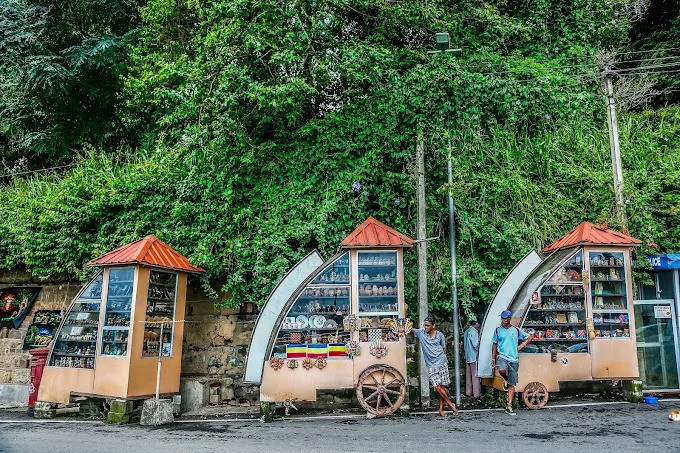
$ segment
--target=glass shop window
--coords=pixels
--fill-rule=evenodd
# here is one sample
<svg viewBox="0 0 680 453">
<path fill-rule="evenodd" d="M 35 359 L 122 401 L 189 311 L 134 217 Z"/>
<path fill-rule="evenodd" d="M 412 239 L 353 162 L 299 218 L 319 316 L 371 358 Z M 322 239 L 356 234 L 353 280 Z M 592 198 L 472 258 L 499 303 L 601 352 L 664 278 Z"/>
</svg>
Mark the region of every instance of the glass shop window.
<svg viewBox="0 0 680 453">
<path fill-rule="evenodd" d="M 94 369 L 95 365 L 95 352 L 97 341 L 97 335 L 102 294 L 103 273 L 101 273 L 90 283 L 74 301 L 66 314 L 62 325 L 55 338 L 55 345 L 52 352 L 49 365 L 61 367 Z"/>
<path fill-rule="evenodd" d="M 102 333 L 101 355 L 112 356 L 127 356 L 128 350 L 128 342 L 130 327 L 134 281 L 134 268 L 122 268 L 120 269 L 110 269 L 109 272 L 104 322 Z"/>
<path fill-rule="evenodd" d="M 162 357 L 170 357 L 172 353 L 172 343 L 174 328 L 177 277 L 176 273 L 151 270 L 149 279 L 143 347 L 142 352 L 142 357 L 158 357 L 160 349 Z"/>
<path fill-rule="evenodd" d="M 398 341 L 398 336 L 393 332 L 392 325 L 396 323 L 399 317 L 399 293 L 397 259 L 397 252 L 393 251 L 383 252 L 358 252 L 359 293 L 359 311 L 361 326 L 359 333 L 359 340 L 363 342 L 373 342 L 381 339 L 385 341 Z"/>
<path fill-rule="evenodd" d="M 346 252 L 332 263 L 312 281 L 312 284 L 350 284 L 349 252 Z"/>
<path fill-rule="evenodd" d="M 583 253 L 579 251 L 567 259 L 540 289 L 538 299 L 532 302 L 522 327 L 528 332 L 535 335 L 534 340 L 522 350 L 522 353 L 549 353 L 553 351 L 568 353 L 588 352 L 588 347 L 586 327 L 586 317 L 585 294 L 582 277 L 584 264 Z"/>
<path fill-rule="evenodd" d="M 593 321 L 595 338 L 630 338 L 627 287 L 623 252 L 590 252 L 589 256 L 590 264 L 590 286 L 593 308 Z"/>
<path fill-rule="evenodd" d="M 303 289 L 284 318 L 273 347 L 272 357 L 292 360 L 296 359 L 317 358 L 340 359 L 348 357 L 345 345 L 351 340 L 351 333 L 344 330 L 343 318 L 351 313 L 350 256 L 348 252 L 342 254 Z"/>
</svg>

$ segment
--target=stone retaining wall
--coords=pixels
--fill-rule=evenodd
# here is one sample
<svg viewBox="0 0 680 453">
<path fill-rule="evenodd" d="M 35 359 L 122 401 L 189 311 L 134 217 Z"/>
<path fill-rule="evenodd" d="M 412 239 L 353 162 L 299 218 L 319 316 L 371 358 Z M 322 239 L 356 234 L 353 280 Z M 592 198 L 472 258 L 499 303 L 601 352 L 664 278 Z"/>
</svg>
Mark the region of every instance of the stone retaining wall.
<svg viewBox="0 0 680 453">
<path fill-rule="evenodd" d="M 80 284 L 71 282 L 66 279 L 57 279 L 50 281 L 35 281 L 27 272 L 13 271 L 11 272 L 0 272 L 0 288 L 16 286 L 40 286 L 41 290 L 31 310 L 18 329 L 4 327 L 0 329 L 0 405 L 15 405 L 25 400 L 24 396 L 28 397 L 28 386 L 30 378 L 30 354 L 22 349 L 27 330 L 32 323 L 36 310 L 62 310 L 67 307 L 80 288 Z"/>
<path fill-rule="evenodd" d="M 247 304 L 239 309 L 216 308 L 213 300 L 202 297 L 200 291 L 190 291 L 188 293 L 184 344 L 183 349 L 181 392 L 182 396 L 182 411 L 190 411 L 209 404 L 225 404 L 235 407 L 249 407 L 257 404 L 259 392 L 258 387 L 244 386 L 242 381 L 247 350 L 257 317 L 257 310 L 254 304 Z"/>
</svg>

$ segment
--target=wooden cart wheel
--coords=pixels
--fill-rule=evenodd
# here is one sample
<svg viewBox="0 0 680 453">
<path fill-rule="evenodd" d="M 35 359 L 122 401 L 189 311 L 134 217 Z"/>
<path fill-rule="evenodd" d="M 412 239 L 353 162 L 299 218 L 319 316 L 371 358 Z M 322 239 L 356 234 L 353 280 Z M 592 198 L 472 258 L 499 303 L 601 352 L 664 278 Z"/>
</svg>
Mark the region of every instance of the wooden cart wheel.
<svg viewBox="0 0 680 453">
<path fill-rule="evenodd" d="M 549 398 L 549 393 L 545 385 L 539 382 L 530 382 L 525 388 L 522 394 L 522 398 L 524 403 L 528 408 L 536 410 L 536 409 L 540 409 L 545 406 Z"/>
<path fill-rule="evenodd" d="M 385 416 L 394 413 L 401 405 L 404 401 L 406 396 L 406 385 L 405 380 L 399 371 L 392 367 L 387 365 L 372 365 L 363 371 L 358 380 L 356 387 L 356 392 L 359 403 L 366 411 L 377 416 Z"/>
</svg>

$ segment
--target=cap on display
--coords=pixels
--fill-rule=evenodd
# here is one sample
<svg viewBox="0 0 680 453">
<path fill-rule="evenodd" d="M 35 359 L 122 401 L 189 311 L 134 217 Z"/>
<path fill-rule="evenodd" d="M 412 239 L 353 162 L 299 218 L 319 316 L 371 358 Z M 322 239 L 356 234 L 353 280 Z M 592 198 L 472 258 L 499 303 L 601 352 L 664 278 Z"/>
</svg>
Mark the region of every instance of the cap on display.
<svg viewBox="0 0 680 453">
<path fill-rule="evenodd" d="M 504 310 L 501 314 L 501 318 L 504 319 L 513 317 L 512 316 L 512 312 L 509 310 Z"/>
</svg>

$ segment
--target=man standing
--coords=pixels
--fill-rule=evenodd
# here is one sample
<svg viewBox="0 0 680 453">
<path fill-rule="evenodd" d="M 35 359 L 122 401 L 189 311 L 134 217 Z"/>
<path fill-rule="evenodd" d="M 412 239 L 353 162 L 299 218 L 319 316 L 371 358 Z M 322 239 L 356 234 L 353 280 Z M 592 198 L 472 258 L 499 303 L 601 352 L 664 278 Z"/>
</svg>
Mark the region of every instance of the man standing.
<svg viewBox="0 0 680 453">
<path fill-rule="evenodd" d="M 470 321 L 470 325 L 464 334 L 464 345 L 466 364 L 466 394 L 468 397 L 481 398 L 481 380 L 477 374 L 477 362 L 479 339 L 479 335 L 480 323 L 476 320 Z"/>
<path fill-rule="evenodd" d="M 450 400 L 447 393 L 446 387 L 450 385 L 450 381 L 448 365 L 445 353 L 445 339 L 443 333 L 437 331 L 432 318 L 426 317 L 423 323 L 423 329 L 413 329 L 415 337 L 419 340 L 424 359 L 427 367 L 430 380 L 439 398 L 439 412 L 440 416 L 445 416 L 444 409 L 444 402 L 450 407 L 454 415 L 459 415 L 455 406 Z"/>
<path fill-rule="evenodd" d="M 511 415 L 516 415 L 512 406 L 515 390 L 518 380 L 519 361 L 518 352 L 531 342 L 533 337 L 516 327 L 511 325 L 510 321 L 513 313 L 509 310 L 504 310 L 501 315 L 501 325 L 495 329 L 492 341 L 493 342 L 491 364 L 492 368 L 497 367 L 499 373 L 507 385 L 508 395 L 508 404 L 505 412 Z M 518 346 L 520 339 L 524 341 Z"/>
</svg>

